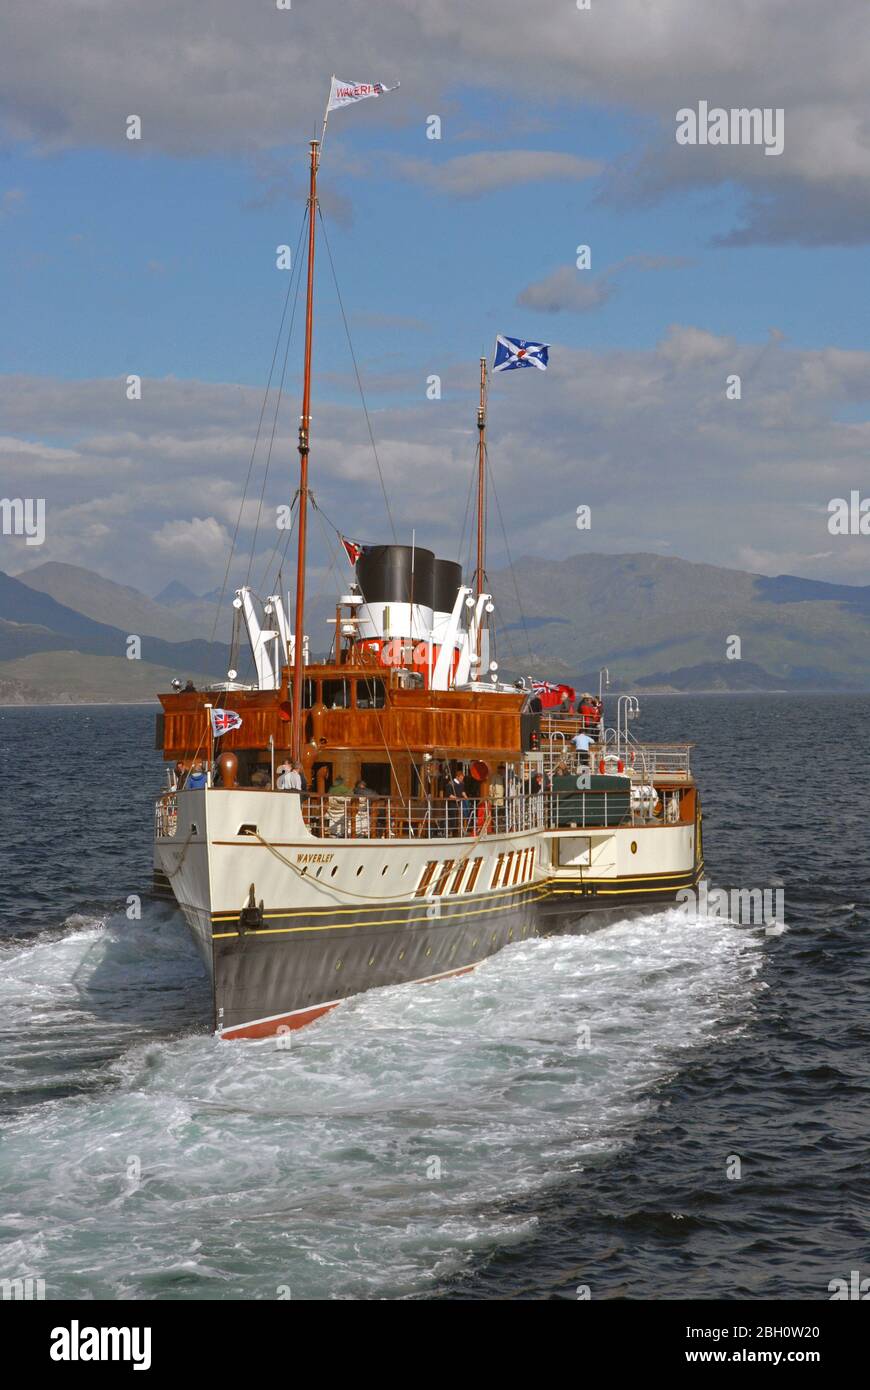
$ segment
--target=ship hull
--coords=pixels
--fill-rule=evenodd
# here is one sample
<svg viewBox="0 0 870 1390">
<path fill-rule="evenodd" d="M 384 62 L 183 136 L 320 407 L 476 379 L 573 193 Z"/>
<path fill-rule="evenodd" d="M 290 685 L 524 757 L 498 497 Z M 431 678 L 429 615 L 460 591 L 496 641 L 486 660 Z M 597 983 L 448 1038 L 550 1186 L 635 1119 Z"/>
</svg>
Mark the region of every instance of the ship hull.
<svg viewBox="0 0 870 1390">
<path fill-rule="evenodd" d="M 511 943 L 554 932 L 593 930 L 635 912 L 668 905 L 701 877 L 693 828 L 650 831 L 644 872 L 618 877 L 553 868 L 553 840 L 543 831 L 524 831 L 483 840 L 358 842 L 314 839 L 292 815 L 299 805 L 296 799 L 244 792 L 218 794 L 186 793 L 175 836 L 155 848 L 155 883 L 159 892 L 172 894 L 182 909 L 212 978 L 215 1032 L 227 1039 L 256 1038 L 305 1026 L 353 995 L 379 987 L 443 979 L 466 972 Z M 419 885 L 432 861 L 452 865 L 443 895 L 390 892 L 391 884 Z M 524 880 L 493 889 L 498 857 L 511 853 Z M 481 860 L 472 891 L 450 892 L 456 865 Z M 598 858 L 612 867 L 620 858 L 621 831 L 605 832 Z M 626 831 L 625 855 L 637 855 L 638 832 Z M 254 916 L 243 912 L 253 892 Z M 243 823 L 257 835 L 236 833 Z"/>
</svg>

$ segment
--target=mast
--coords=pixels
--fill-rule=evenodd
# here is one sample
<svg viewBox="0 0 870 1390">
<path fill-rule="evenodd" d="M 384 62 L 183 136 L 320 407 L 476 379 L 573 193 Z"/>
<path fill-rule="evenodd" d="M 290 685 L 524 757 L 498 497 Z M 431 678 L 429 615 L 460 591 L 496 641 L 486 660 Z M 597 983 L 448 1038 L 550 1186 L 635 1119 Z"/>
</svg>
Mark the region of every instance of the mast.
<svg viewBox="0 0 870 1390">
<path fill-rule="evenodd" d="M 313 311 L 313 284 L 315 241 L 315 222 L 317 203 L 316 184 L 319 150 L 319 142 L 314 140 L 310 142 L 310 181 L 308 201 L 309 224 L 303 397 L 298 442 L 300 465 L 296 592 L 292 697 L 291 754 L 293 760 L 301 759 L 303 726 L 302 709 L 302 694 L 304 663 L 304 613 L 308 479 Z"/>
<path fill-rule="evenodd" d="M 479 433 L 478 452 L 477 542 L 477 561 L 475 587 L 478 606 L 485 582 L 486 460 L 486 405 L 487 361 L 486 357 L 480 357 L 480 393 L 477 424 Z M 481 612 L 479 621 L 475 623 L 477 665 L 474 673 L 479 680 L 481 676 L 481 664 L 483 660 L 485 641 L 483 631 L 484 618 Z"/>
<path fill-rule="evenodd" d="M 485 563 L 485 515 L 486 493 L 486 401 L 487 361 L 486 357 L 480 357 L 480 401 L 478 411 L 478 429 L 479 433 L 478 456 L 477 538 L 477 560 L 475 589 L 478 598 L 483 591 Z"/>
</svg>

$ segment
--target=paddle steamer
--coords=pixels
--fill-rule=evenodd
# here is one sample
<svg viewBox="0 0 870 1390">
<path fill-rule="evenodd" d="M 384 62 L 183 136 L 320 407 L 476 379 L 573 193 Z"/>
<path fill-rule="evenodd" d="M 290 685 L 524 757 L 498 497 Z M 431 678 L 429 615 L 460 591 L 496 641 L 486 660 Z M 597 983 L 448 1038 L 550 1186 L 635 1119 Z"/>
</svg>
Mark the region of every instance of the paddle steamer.
<svg viewBox="0 0 870 1390">
<path fill-rule="evenodd" d="M 489 654 L 493 599 L 487 591 L 485 561 L 487 363 L 481 360 L 478 419 L 476 565 L 466 584 L 460 565 L 414 545 L 368 546 L 356 554 L 354 578 L 336 605 L 334 641 L 327 661 L 309 661 L 304 618 L 309 479 L 313 282 L 319 142 L 310 147 L 306 324 L 297 503 L 295 620 L 292 629 L 280 593 L 258 598 L 247 585 L 232 600 L 250 643 L 255 680 L 241 684 L 234 670 L 211 690 L 178 689 L 160 696 L 159 745 L 168 764 L 168 786 L 156 802 L 155 887 L 178 901 L 213 981 L 213 1028 L 225 1039 L 254 1038 L 308 1024 L 349 996 L 373 987 L 435 980 L 467 971 L 503 947 L 549 930 L 591 925 L 674 900 L 680 888 L 694 887 L 702 872 L 701 811 L 687 745 L 641 745 L 630 734 L 631 696 L 618 701 L 615 729 L 598 720 L 586 730 L 592 747 L 577 753 L 569 741 L 589 716 L 545 713 L 529 679 L 505 684 Z M 288 757 L 300 762 L 306 791 L 279 790 L 276 768 Z M 206 786 L 188 785 L 190 768 L 204 761 Z"/>
</svg>

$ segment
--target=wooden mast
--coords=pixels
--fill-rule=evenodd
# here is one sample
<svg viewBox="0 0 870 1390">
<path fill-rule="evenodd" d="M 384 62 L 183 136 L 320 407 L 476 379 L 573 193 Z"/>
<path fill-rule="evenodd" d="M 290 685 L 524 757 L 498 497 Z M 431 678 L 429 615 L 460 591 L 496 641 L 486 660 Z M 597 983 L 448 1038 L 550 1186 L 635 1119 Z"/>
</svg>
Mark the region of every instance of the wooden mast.
<svg viewBox="0 0 870 1390">
<path fill-rule="evenodd" d="M 477 560 L 475 590 L 478 596 L 483 592 L 485 577 L 485 516 L 486 494 L 486 378 L 487 358 L 480 357 L 480 400 L 478 412 L 478 427 L 479 433 L 478 456 L 477 538 Z"/>
<path fill-rule="evenodd" d="M 478 452 L 477 541 L 477 559 L 475 589 L 478 600 L 484 589 L 485 580 L 486 504 L 486 401 L 487 361 L 486 357 L 480 357 L 480 393 L 478 413 L 478 429 L 479 433 Z M 483 614 L 477 629 L 477 652 L 478 662 L 482 658 L 483 644 Z M 481 671 L 478 663 L 476 678 L 481 679 Z"/>
<path fill-rule="evenodd" d="M 319 142 L 314 140 L 310 142 L 310 181 L 308 203 L 309 225 L 303 397 L 299 431 L 299 448 L 300 467 L 295 622 L 294 629 L 294 657 L 292 691 L 291 753 L 294 760 L 301 759 L 303 728 L 302 694 L 304 667 L 304 613 L 310 412 L 313 311 L 313 284 L 315 241 L 315 223 L 317 203 L 316 184 L 319 150 Z"/>
</svg>

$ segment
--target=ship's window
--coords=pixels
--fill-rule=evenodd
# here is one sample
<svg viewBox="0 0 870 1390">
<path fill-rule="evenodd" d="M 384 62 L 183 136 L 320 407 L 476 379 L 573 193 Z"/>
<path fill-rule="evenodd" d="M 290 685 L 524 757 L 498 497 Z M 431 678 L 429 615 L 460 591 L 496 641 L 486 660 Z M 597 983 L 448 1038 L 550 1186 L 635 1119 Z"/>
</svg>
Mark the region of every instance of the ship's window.
<svg viewBox="0 0 870 1390">
<path fill-rule="evenodd" d="M 497 888 L 500 882 L 502 867 L 506 856 L 499 853 L 491 882 L 491 888 Z"/>
<path fill-rule="evenodd" d="M 381 796 L 387 797 L 391 795 L 391 770 L 389 762 L 379 763 L 362 762 L 360 768 L 360 775 L 369 789 Z"/>
<path fill-rule="evenodd" d="M 482 858 L 478 857 L 471 860 L 471 869 L 465 885 L 465 891 L 470 893 L 474 889 L 482 864 Z"/>
<path fill-rule="evenodd" d="M 322 681 L 322 701 L 327 709 L 345 709 L 350 707 L 350 682 L 344 679 L 334 679 Z"/>
<path fill-rule="evenodd" d="M 514 875 L 514 883 L 525 880 L 525 869 L 527 858 L 527 851 L 522 851 L 518 856 L 517 863 Z"/>
<path fill-rule="evenodd" d="M 467 868 L 467 861 L 461 861 L 454 876 L 450 889 L 450 893 L 456 893 L 460 891 L 462 881 Z"/>
<path fill-rule="evenodd" d="M 431 861 L 426 864 L 421 880 L 416 890 L 416 895 L 421 897 L 425 895 L 437 867 L 437 861 Z"/>
<path fill-rule="evenodd" d="M 198 834 L 198 828 L 195 823 L 191 823 L 190 828 L 190 832 L 192 836 Z"/>
<path fill-rule="evenodd" d="M 433 893 L 439 895 L 444 894 L 453 864 L 453 860 L 446 860 L 443 864 L 441 872 L 433 889 Z"/>
<path fill-rule="evenodd" d="M 358 680 L 356 690 L 356 704 L 358 709 L 379 709 L 384 708 L 386 703 L 385 686 L 381 679 L 374 677 L 369 677 Z"/>
<path fill-rule="evenodd" d="M 238 828 L 237 834 L 238 836 L 247 835 L 257 836 L 257 825 L 245 823 Z"/>
</svg>

